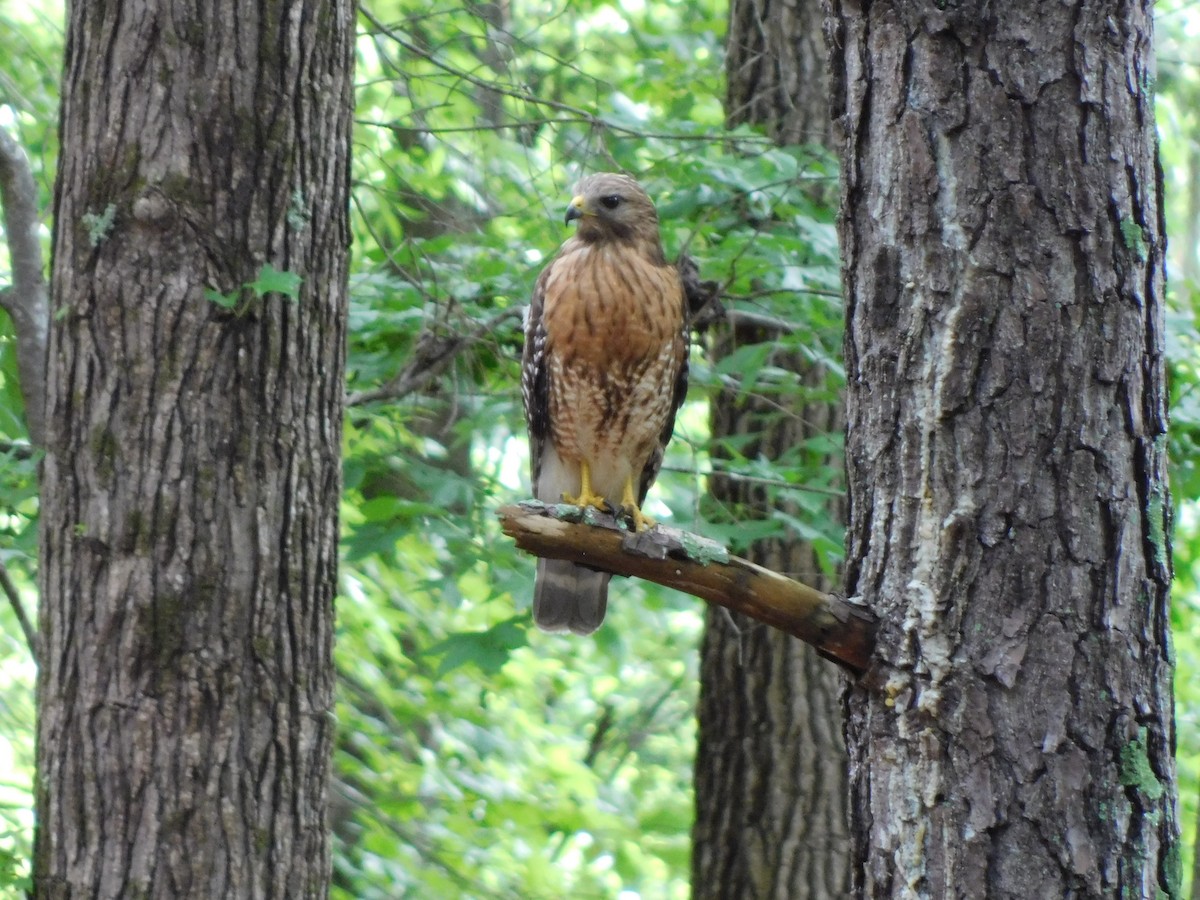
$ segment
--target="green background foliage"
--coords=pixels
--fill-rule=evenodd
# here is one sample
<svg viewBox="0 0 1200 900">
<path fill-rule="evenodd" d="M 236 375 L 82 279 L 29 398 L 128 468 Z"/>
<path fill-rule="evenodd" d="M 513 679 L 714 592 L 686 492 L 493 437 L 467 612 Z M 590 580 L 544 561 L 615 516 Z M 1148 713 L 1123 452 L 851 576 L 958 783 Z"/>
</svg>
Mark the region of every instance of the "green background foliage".
<svg viewBox="0 0 1200 900">
<path fill-rule="evenodd" d="M 341 580 L 337 601 L 338 735 L 332 803 L 336 897 L 687 897 L 700 601 L 641 582 L 615 581 L 609 623 L 591 640 L 541 635 L 528 622 L 533 566 L 497 530 L 494 509 L 529 494 L 518 384 L 521 314 L 537 272 L 567 234 L 561 220 L 575 178 L 589 171 L 621 169 L 635 173 L 658 201 L 667 253 L 691 253 L 735 309 L 788 322 L 793 349 L 827 365 L 832 379 L 813 394 L 828 397 L 838 388 L 841 322 L 833 215 L 835 167 L 817 150 L 776 147 L 752 129 L 725 130 L 722 106 L 725 5 L 715 0 L 512 2 L 507 19 L 491 4 L 384 0 L 366 5 L 360 21 L 353 183 L 353 253 Z M 1200 81 L 1189 36 L 1198 18 L 1180 2 L 1159 5 L 1163 55 L 1158 88 L 1172 240 L 1170 341 L 1173 413 L 1179 759 L 1189 855 L 1200 779 L 1200 588 L 1200 483 L 1195 244 L 1178 240 L 1198 212 L 1186 200 L 1200 168 Z M 720 386 L 766 397 L 797 388 L 760 345 L 743 346 L 714 366 L 701 340 L 692 355 L 692 390 L 647 512 L 739 547 L 768 533 L 797 532 L 816 542 L 830 568 L 841 554 L 841 533 L 818 515 L 820 493 L 837 475 L 820 467 L 824 441 L 766 461 L 734 439 L 709 456 L 707 401 Z M 48 211 L 54 167 L 63 10 L 49 4 L 0 8 L 0 121 L 28 151 Z M 9 603 L 0 604 L 0 794 L 0 886 L 27 876 L 30 845 L 34 668 Z M 24 431 L 9 321 L 0 315 L 0 556 L 27 609 L 35 608 L 36 460 Z M 783 491 L 800 512 L 750 521 L 741 510 L 718 508 L 704 488 L 715 463 L 757 480 L 767 495 Z M 0 242 L 0 287 L 7 283 L 7 252 Z"/>
</svg>

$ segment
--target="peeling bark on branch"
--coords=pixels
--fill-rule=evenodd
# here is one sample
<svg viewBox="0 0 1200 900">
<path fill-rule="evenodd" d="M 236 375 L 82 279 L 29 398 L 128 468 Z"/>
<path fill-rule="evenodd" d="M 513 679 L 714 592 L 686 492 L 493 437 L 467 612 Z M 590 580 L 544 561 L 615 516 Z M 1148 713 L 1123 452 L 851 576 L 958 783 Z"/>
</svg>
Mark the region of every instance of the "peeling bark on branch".
<svg viewBox="0 0 1200 900">
<path fill-rule="evenodd" d="M 719 545 L 681 530 L 659 526 L 636 535 L 624 529 L 613 516 L 588 507 L 581 523 L 557 517 L 563 509 L 579 517 L 578 507 L 548 506 L 535 501 L 502 507 L 497 511 L 503 531 L 515 540 L 519 548 L 540 557 L 569 560 L 619 575 L 639 577 L 678 590 L 751 617 L 810 644 L 823 655 L 862 675 L 874 647 L 875 617 L 867 610 L 724 552 Z"/>
</svg>

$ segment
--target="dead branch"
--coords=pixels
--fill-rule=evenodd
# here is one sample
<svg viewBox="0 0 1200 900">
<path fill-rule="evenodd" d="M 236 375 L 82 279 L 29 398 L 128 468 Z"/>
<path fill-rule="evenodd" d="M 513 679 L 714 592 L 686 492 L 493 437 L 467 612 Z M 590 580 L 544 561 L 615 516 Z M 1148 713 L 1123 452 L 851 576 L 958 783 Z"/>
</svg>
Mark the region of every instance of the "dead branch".
<svg viewBox="0 0 1200 900">
<path fill-rule="evenodd" d="M 751 617 L 811 644 L 823 655 L 862 675 L 867 670 L 874 644 L 876 618 L 867 610 L 727 553 L 722 546 L 694 534 L 662 526 L 634 535 L 611 515 L 594 509 L 527 501 L 497 509 L 503 531 L 515 540 L 519 548 L 540 557 L 565 559 L 617 574 L 643 578 L 684 592 Z"/>
<path fill-rule="evenodd" d="M 26 154 L 4 129 L 0 127 L 0 205 L 3 209 L 5 230 L 12 267 L 12 285 L 0 292 L 0 303 L 12 319 L 17 341 L 17 359 L 20 384 L 25 404 L 27 426 L 32 443 L 41 445 L 44 439 L 45 369 L 49 322 L 49 304 L 47 287 L 43 273 L 41 248 L 38 236 L 37 193 Z"/>
</svg>

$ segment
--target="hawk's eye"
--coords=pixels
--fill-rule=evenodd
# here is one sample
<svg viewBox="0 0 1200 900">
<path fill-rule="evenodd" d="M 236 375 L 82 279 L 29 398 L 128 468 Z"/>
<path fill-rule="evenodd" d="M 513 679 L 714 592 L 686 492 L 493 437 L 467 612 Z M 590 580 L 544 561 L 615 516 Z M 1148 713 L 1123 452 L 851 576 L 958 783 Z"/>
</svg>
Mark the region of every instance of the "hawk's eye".
<svg viewBox="0 0 1200 900">
<path fill-rule="evenodd" d="M 621 201 L 621 197 L 618 195 L 610 195 L 600 198 L 600 204 L 606 209 L 613 210 L 617 208 Z"/>
</svg>

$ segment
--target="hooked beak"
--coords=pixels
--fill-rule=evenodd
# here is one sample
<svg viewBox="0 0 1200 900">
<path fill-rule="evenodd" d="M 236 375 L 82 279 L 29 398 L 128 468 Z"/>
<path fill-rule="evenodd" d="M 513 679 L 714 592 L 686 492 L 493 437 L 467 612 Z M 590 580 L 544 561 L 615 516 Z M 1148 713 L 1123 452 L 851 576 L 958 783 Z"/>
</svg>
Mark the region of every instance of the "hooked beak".
<svg viewBox="0 0 1200 900">
<path fill-rule="evenodd" d="M 581 194 L 572 199 L 566 212 L 564 224 L 568 224 L 573 220 L 581 218 L 585 215 L 591 214 L 585 199 Z"/>
</svg>

